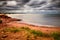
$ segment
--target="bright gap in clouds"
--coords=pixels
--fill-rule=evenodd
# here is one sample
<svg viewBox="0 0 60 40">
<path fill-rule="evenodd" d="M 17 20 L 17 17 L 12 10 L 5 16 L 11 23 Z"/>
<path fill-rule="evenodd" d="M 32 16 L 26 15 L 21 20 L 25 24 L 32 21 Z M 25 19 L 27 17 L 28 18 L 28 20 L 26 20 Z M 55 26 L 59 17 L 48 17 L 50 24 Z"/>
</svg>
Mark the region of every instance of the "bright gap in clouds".
<svg viewBox="0 0 60 40">
<path fill-rule="evenodd" d="M 7 1 L 7 6 L 16 6 L 17 4 L 17 2 L 15 1 Z"/>
</svg>

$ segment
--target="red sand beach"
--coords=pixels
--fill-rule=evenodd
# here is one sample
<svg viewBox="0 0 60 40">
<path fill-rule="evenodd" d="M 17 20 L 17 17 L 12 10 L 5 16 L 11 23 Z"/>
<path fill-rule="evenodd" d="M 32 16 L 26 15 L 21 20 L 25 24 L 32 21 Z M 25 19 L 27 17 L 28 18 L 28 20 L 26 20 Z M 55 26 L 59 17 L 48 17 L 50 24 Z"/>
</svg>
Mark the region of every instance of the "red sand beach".
<svg viewBox="0 0 60 40">
<path fill-rule="evenodd" d="M 42 26 L 44 25 L 41 26 L 30 24 L 22 22 L 18 23 L 17 21 L 21 21 L 21 19 L 18 19 L 9 17 L 6 15 L 8 17 L 3 16 L 5 15 L 0 15 L 1 18 L 0 19 L 4 21 L 2 22 L 5 23 L 10 26 L 17 27 L 28 27 L 32 29 L 43 31 L 43 32 L 48 31 L 48 32 L 53 31 L 59 31 L 60 29 L 60 27 L 54 27 Z M 1 17 L 2 16 L 4 17 Z"/>
<path fill-rule="evenodd" d="M 0 19 L 4 22 L 1 24 L 0 25 L 2 28 L 5 27 L 14 27 L 18 28 L 23 27 L 27 27 L 34 30 L 38 30 L 44 32 L 42 33 L 47 33 L 56 32 L 60 32 L 60 27 L 54 27 L 42 26 L 44 25 L 41 26 L 30 24 L 22 22 L 18 23 L 17 21 L 21 21 L 21 18 L 20 20 L 18 19 L 12 18 L 5 15 L 4 17 L 4 15 L 0 15 Z M 43 39 L 42 37 L 42 40 L 47 40 L 50 38 L 47 39 L 45 38 Z M 24 40 L 23 38 L 22 40 Z M 40 40 L 39 38 L 38 40 Z M 51 38 L 50 40 L 52 40 Z M 5 16 L 6 16 L 6 17 L 5 18 Z M 8 38 L 8 40 L 9 40 L 9 39 Z"/>
<path fill-rule="evenodd" d="M 30 29 L 39 30 L 43 32 L 50 33 L 48 32 L 59 31 L 60 29 L 60 27 L 54 27 L 42 26 L 37 26 L 32 24 L 22 23 L 15 22 L 11 22 L 7 24 L 10 26 L 11 24 L 11 26 L 16 27 L 29 27 Z"/>
</svg>

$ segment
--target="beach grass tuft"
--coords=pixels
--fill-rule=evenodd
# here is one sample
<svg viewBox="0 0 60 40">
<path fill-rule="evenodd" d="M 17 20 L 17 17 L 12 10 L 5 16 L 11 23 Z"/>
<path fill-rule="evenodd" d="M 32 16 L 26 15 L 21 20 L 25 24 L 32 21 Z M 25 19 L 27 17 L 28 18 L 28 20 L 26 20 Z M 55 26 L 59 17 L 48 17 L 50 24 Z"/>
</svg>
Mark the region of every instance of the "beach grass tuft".
<svg viewBox="0 0 60 40">
<path fill-rule="evenodd" d="M 51 36 L 56 40 L 60 40 L 60 32 L 54 32 L 50 34 L 52 35 Z"/>
</svg>

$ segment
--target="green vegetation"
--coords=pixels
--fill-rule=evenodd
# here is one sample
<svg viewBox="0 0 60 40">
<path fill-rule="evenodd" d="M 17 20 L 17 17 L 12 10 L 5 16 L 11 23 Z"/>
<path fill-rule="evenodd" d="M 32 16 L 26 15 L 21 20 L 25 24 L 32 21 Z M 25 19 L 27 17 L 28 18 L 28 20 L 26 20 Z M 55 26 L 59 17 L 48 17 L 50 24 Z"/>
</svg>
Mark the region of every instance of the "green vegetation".
<svg viewBox="0 0 60 40">
<path fill-rule="evenodd" d="M 23 27 L 19 28 L 11 27 L 13 28 L 7 28 L 3 29 L 3 32 L 13 32 L 14 33 L 22 31 L 26 31 L 28 34 L 27 35 L 28 39 L 31 35 L 34 35 L 36 38 L 36 36 L 43 37 L 51 37 L 55 39 L 53 40 L 60 40 L 60 32 L 54 32 L 50 34 L 44 33 L 40 31 L 32 30 L 31 29 L 27 27 Z"/>
<path fill-rule="evenodd" d="M 33 34 L 35 36 L 45 37 L 49 37 L 51 36 L 45 33 L 40 32 L 42 31 L 31 30 L 30 28 L 26 27 L 22 27 L 20 28 L 25 30 L 29 33 Z"/>
<path fill-rule="evenodd" d="M 37 36 L 43 36 L 43 33 L 39 31 L 31 30 L 31 33 Z"/>
<path fill-rule="evenodd" d="M 14 28 L 7 28 L 3 29 L 3 32 L 14 32 L 15 33 L 20 31 L 20 29 L 18 28 L 12 27 Z"/>
<path fill-rule="evenodd" d="M 0 25 L 2 22 L 2 20 L 0 20 Z"/>
<path fill-rule="evenodd" d="M 35 35 L 36 36 L 45 37 L 49 37 L 51 36 L 47 34 L 40 31 L 31 30 L 31 33 Z"/>
<path fill-rule="evenodd" d="M 60 32 L 54 32 L 50 34 L 52 35 L 51 36 L 56 40 L 60 40 Z"/>
<path fill-rule="evenodd" d="M 22 27 L 19 29 L 23 29 L 27 31 L 30 31 L 31 29 L 27 27 Z"/>
</svg>

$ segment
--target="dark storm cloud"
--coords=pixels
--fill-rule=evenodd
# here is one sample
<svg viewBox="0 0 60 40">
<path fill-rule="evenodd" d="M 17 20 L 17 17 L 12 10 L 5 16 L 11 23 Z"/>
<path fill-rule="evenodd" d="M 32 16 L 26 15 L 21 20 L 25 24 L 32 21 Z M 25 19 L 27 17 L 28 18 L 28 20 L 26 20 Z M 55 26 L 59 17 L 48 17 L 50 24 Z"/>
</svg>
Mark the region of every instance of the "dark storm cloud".
<svg viewBox="0 0 60 40">
<path fill-rule="evenodd" d="M 27 4 L 26 3 L 30 1 L 31 0 L 0 0 L 0 9 L 17 9 L 23 7 L 23 5 Z M 8 1 L 16 1 L 17 5 L 15 6 L 8 7 L 6 6 L 7 2 Z M 10 3 L 9 5 L 11 5 Z"/>
<path fill-rule="evenodd" d="M 14 0 L 17 1 L 18 6 L 19 5 L 23 5 L 29 2 L 31 0 Z"/>
<path fill-rule="evenodd" d="M 43 8 L 50 9 L 55 9 L 60 8 L 60 0 L 35 0 L 33 1 L 31 0 L 29 4 L 28 2 L 28 6 L 32 7 L 33 8 L 38 8 L 39 6 L 39 9 L 45 9 Z"/>
<path fill-rule="evenodd" d="M 19 6 L 21 8 L 21 7 L 24 7 L 24 5 L 27 5 L 27 6 L 25 6 L 27 8 L 27 6 L 30 8 L 33 8 L 35 9 L 38 8 L 38 9 L 60 9 L 60 0 L 13 0 L 17 2 L 17 5 L 15 7 L 12 8 L 15 8 L 15 7 L 17 8 Z M 6 0 L 0 0 L 0 1 L 6 1 Z M 7 1 L 10 1 L 10 0 L 7 0 Z"/>
<path fill-rule="evenodd" d="M 29 0 L 22 0 L 24 2 L 26 2 L 24 3 L 31 1 Z"/>
<path fill-rule="evenodd" d="M 13 1 L 11 0 L 0 0 L 1 1 Z"/>
<path fill-rule="evenodd" d="M 40 1 L 42 2 L 36 1 L 32 2 L 30 3 L 32 4 L 28 4 L 29 6 L 36 7 L 41 7 L 41 5 L 46 4 L 46 1 Z"/>
<path fill-rule="evenodd" d="M 15 1 L 19 1 L 28 2 L 30 0 L 16 0 Z M 0 0 L 1 1 L 14 1 L 14 0 Z"/>
</svg>

